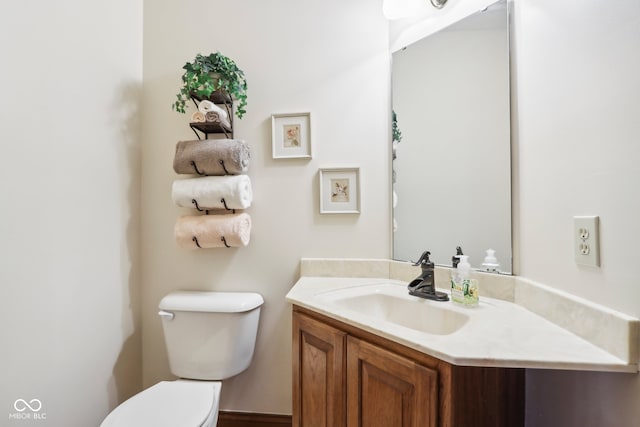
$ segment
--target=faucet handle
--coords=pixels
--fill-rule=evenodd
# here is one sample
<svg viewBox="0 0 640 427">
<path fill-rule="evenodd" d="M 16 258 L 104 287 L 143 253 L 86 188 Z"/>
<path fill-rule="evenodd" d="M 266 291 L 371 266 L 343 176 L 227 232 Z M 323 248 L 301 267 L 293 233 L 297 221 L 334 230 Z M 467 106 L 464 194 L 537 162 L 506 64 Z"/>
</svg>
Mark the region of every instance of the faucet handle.
<svg viewBox="0 0 640 427">
<path fill-rule="evenodd" d="M 434 264 L 430 261 L 429 257 L 431 253 L 428 251 L 424 251 L 421 256 L 416 263 L 412 264 L 415 266 L 425 266 L 432 265 Z"/>
</svg>

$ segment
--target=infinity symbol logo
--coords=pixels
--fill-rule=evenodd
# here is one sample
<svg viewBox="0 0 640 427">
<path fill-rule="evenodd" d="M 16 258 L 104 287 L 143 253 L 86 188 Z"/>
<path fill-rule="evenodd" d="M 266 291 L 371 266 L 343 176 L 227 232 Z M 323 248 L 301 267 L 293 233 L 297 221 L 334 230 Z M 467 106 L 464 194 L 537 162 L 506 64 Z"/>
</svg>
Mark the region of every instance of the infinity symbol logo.
<svg viewBox="0 0 640 427">
<path fill-rule="evenodd" d="M 27 408 L 34 412 L 39 412 L 42 407 L 42 402 L 38 399 L 33 399 L 28 402 L 23 399 L 17 399 L 14 403 L 14 407 L 16 411 L 21 412 L 25 411 Z"/>
</svg>

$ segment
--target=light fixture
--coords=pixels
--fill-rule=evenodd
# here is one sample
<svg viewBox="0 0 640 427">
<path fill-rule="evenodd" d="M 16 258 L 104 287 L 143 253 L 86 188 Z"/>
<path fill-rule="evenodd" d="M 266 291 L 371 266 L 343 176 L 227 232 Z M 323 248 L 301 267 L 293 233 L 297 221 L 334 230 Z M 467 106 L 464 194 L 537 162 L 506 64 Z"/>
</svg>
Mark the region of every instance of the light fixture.
<svg viewBox="0 0 640 427">
<path fill-rule="evenodd" d="M 386 18 L 390 20 L 405 18 L 416 15 L 423 7 L 426 0 L 383 0 L 383 13 Z M 447 0 L 430 0 L 431 3 L 435 8 L 440 9 L 447 3 Z"/>
<path fill-rule="evenodd" d="M 383 0 L 383 14 L 387 19 L 392 20 L 409 17 L 417 14 L 422 7 L 425 0 Z"/>
</svg>

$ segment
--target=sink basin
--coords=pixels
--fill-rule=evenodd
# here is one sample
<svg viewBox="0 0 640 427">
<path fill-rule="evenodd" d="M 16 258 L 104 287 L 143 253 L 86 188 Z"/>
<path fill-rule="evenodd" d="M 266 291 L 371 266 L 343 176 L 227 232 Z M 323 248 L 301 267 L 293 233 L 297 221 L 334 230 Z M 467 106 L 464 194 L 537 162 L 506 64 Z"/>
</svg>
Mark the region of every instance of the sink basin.
<svg viewBox="0 0 640 427">
<path fill-rule="evenodd" d="M 408 295 L 406 289 L 402 286 L 387 284 L 380 284 L 327 292 L 318 296 L 323 302 L 333 305 L 341 310 L 348 310 L 365 316 L 374 321 L 383 321 L 422 332 L 438 335 L 446 335 L 454 333 L 462 327 L 469 319 L 468 315 L 454 310 L 450 303 L 429 301 Z"/>
</svg>

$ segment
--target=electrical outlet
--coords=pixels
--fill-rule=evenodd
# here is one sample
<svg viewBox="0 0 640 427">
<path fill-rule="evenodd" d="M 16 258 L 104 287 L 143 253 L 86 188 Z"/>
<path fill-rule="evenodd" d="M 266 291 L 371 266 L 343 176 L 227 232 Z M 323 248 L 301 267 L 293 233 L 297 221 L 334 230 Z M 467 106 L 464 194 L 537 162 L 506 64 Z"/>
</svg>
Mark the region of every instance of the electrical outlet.
<svg viewBox="0 0 640 427">
<path fill-rule="evenodd" d="M 600 265 L 599 252 L 599 216 L 577 216 L 573 218 L 574 222 L 574 226 L 573 230 L 574 236 L 574 245 L 575 261 L 577 264 L 597 267 Z"/>
</svg>

